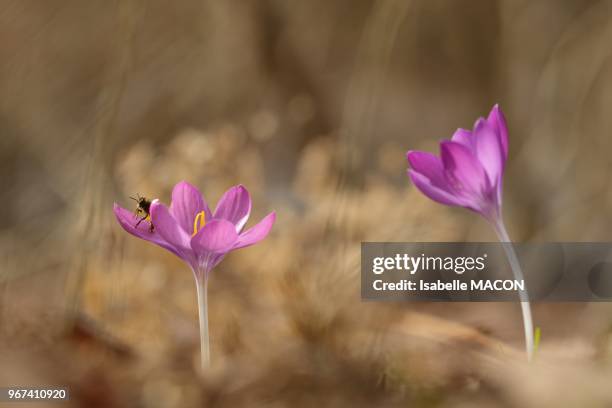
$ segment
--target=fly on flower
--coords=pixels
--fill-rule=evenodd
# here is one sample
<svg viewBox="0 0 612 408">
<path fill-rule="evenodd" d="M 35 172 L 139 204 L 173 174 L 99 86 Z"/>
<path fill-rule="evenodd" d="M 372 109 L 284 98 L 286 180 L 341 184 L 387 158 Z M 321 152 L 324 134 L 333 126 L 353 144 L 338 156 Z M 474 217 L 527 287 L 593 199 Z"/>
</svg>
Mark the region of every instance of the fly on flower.
<svg viewBox="0 0 612 408">
<path fill-rule="evenodd" d="M 114 204 L 114 213 L 121 226 L 130 234 L 163 247 L 179 257 L 189 265 L 196 275 L 207 275 L 229 252 L 255 244 L 265 238 L 271 229 L 275 219 L 275 212 L 270 213 L 251 229 L 243 230 L 251 213 L 251 198 L 245 187 L 241 185 L 230 188 L 220 199 L 214 212 L 210 210 L 200 191 L 194 186 L 184 181 L 177 184 L 172 191 L 172 200 L 169 207 L 157 199 L 149 200 L 143 197 L 138 197 L 138 208 L 148 214 L 151 224 L 156 227 L 152 231 L 143 224 L 133 222 L 133 212 Z"/>
<path fill-rule="evenodd" d="M 134 212 L 135 217 L 139 219 L 134 227 L 138 227 L 141 222 L 145 220 L 149 221 L 150 225 L 150 232 L 153 232 L 154 228 L 153 224 L 150 220 L 150 207 L 153 201 L 145 197 L 141 197 L 138 193 L 136 198 L 130 196 L 130 200 L 131 199 L 137 202 L 137 206 Z M 139 215 L 142 218 L 138 218 Z"/>
<path fill-rule="evenodd" d="M 118 222 L 127 232 L 137 237 L 153 243 L 171 252 L 180 258 L 192 269 L 196 282 L 200 320 L 201 354 L 203 370 L 208 366 L 210 357 L 208 327 L 207 287 L 208 277 L 213 268 L 219 264 L 229 252 L 256 244 L 267 236 L 274 224 L 276 215 L 273 211 L 250 229 L 243 230 L 250 216 L 252 202 L 249 194 L 245 187 L 241 185 L 230 188 L 220 199 L 215 210 L 211 211 L 199 190 L 191 184 L 184 181 L 177 183 L 172 192 L 172 200 L 170 206 L 166 206 L 157 199 L 152 200 L 142 197 L 133 198 L 138 204 L 136 211 L 139 215 L 146 214 L 134 225 L 134 214 L 115 203 L 113 209 Z M 151 222 L 149 228 L 140 223 L 144 220 Z"/>
</svg>

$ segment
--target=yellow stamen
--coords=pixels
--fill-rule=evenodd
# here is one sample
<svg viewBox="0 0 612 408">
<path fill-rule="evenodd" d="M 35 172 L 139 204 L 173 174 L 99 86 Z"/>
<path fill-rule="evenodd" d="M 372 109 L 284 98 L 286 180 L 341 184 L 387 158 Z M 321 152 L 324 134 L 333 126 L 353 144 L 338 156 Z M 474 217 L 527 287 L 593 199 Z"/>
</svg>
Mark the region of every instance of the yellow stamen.
<svg viewBox="0 0 612 408">
<path fill-rule="evenodd" d="M 201 229 L 205 226 L 206 222 L 206 216 L 204 211 L 200 211 L 196 216 L 194 222 L 193 228 L 193 232 L 192 236 L 193 236 Z"/>
</svg>

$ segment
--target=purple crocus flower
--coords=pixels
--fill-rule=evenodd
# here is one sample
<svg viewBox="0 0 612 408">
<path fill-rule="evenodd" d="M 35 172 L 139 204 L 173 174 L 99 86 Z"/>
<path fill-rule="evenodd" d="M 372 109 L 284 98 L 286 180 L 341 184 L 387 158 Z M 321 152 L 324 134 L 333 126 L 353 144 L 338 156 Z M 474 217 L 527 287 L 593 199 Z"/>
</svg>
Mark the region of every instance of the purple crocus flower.
<svg viewBox="0 0 612 408">
<path fill-rule="evenodd" d="M 408 151 L 407 156 L 410 167 L 408 174 L 414 185 L 429 198 L 444 205 L 464 207 L 480 214 L 492 225 L 502 243 L 516 280 L 523 280 L 523 274 L 517 257 L 505 227 L 502 216 L 502 188 L 505 165 L 508 155 L 508 131 L 505 118 L 499 106 L 495 105 L 486 119 L 481 117 L 476 121 L 473 130 L 458 129 L 450 139 L 440 142 L 440 157 L 421 151 Z M 533 326 L 528 295 L 525 289 L 519 292 L 523 317 L 527 358 L 531 360 L 534 348 Z"/>
<path fill-rule="evenodd" d="M 151 231 L 149 222 L 142 222 L 137 227 L 133 211 L 121 207 L 114 203 L 114 213 L 119 223 L 130 234 L 165 248 L 185 261 L 197 275 L 207 275 L 229 252 L 255 244 L 265 238 L 270 231 L 275 220 L 275 212 L 270 213 L 252 228 L 243 231 L 251 210 L 251 198 L 246 188 L 241 185 L 230 188 L 221 198 L 213 214 L 210 210 L 200 191 L 194 186 L 182 180 L 173 188 L 171 205 L 168 207 L 155 198 L 150 207 L 150 220 L 155 228 Z"/>
<path fill-rule="evenodd" d="M 476 121 L 473 130 L 458 129 L 450 139 L 440 142 L 440 158 L 428 152 L 416 151 L 408 151 L 407 158 L 411 167 L 408 171 L 409 176 L 416 187 L 432 200 L 446 205 L 464 207 L 479 213 L 491 221 L 495 221 L 501 216 L 502 180 L 508 153 L 508 133 L 505 118 L 499 106 L 495 105 L 487 118 L 481 118 Z"/>
<path fill-rule="evenodd" d="M 114 213 L 120 225 L 129 233 L 137 237 L 153 243 L 175 254 L 189 265 L 194 273 L 197 291 L 200 322 L 201 356 L 203 370 L 209 365 L 210 359 L 208 325 L 207 286 L 209 273 L 229 252 L 255 244 L 266 237 L 274 224 L 276 215 L 273 211 L 251 228 L 243 231 L 250 215 L 252 202 L 247 190 L 241 185 L 230 188 L 221 198 L 214 212 L 211 211 L 199 190 L 183 180 L 173 188 L 171 205 L 168 207 L 156 199 L 151 202 L 149 209 L 150 215 L 145 222 L 138 222 L 133 212 L 114 203 Z"/>
</svg>

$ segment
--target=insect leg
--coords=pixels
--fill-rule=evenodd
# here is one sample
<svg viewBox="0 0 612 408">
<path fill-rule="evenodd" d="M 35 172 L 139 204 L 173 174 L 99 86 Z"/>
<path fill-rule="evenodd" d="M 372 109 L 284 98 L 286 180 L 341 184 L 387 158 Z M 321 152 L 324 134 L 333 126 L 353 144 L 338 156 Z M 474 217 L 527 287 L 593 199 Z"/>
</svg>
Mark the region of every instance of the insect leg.
<svg viewBox="0 0 612 408">
<path fill-rule="evenodd" d="M 147 219 L 148 215 L 144 217 L 138 219 L 138 221 L 134 227 L 137 228 L 140 223 L 146 219 Z"/>
</svg>

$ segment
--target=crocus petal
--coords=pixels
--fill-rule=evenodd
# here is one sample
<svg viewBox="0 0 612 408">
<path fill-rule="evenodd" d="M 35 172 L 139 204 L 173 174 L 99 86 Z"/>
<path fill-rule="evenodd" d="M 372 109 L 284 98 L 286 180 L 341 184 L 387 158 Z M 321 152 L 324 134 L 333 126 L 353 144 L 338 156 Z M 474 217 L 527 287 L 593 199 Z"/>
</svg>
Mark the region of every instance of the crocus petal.
<svg viewBox="0 0 612 408">
<path fill-rule="evenodd" d="M 210 254 L 205 262 L 206 264 L 204 267 L 205 270 L 209 271 L 213 269 L 224 259 L 227 254 L 227 251 L 226 253 Z"/>
<path fill-rule="evenodd" d="M 503 113 L 500 107 L 496 104 L 492 109 L 487 119 L 487 121 L 495 130 L 498 135 L 501 145 L 504 162 L 507 160 L 509 144 L 508 139 L 508 130 L 506 121 Z"/>
<path fill-rule="evenodd" d="M 251 209 L 251 199 L 249 194 L 245 187 L 241 185 L 239 185 L 229 189 L 222 197 L 218 203 L 213 216 L 214 219 L 223 219 L 228 221 L 235 225 L 236 232 L 239 233 L 246 223 L 249 217 Z"/>
<path fill-rule="evenodd" d="M 487 177 L 482 166 L 473 153 L 466 147 L 461 144 L 449 141 L 441 142 L 441 154 L 442 160 L 449 182 L 454 189 L 464 194 L 479 196 L 487 190 Z"/>
<path fill-rule="evenodd" d="M 177 250 L 179 256 L 189 263 L 193 263 L 194 257 L 190 245 L 190 236 L 183 229 L 170 213 L 168 208 L 163 204 L 157 200 L 154 200 L 150 207 L 151 219 L 155 227 L 155 230 L 158 231 L 161 236 Z"/>
<path fill-rule="evenodd" d="M 225 253 L 232 249 L 238 239 L 238 235 L 235 228 L 234 224 L 226 220 L 220 219 L 214 219 L 206 224 L 191 240 L 191 246 L 198 255 L 217 254 Z"/>
<path fill-rule="evenodd" d="M 475 154 L 488 176 L 491 186 L 496 186 L 503 173 L 504 160 L 499 138 L 493 127 L 489 125 L 488 121 L 480 118 L 476 123 L 474 129 L 474 136 L 476 147 Z"/>
<path fill-rule="evenodd" d="M 275 221 L 276 217 L 276 213 L 272 212 L 265 217 L 257 224 L 243 233 L 239 236 L 237 241 L 234 246 L 234 249 L 244 248 L 257 243 L 265 238 L 269 233 Z"/>
<path fill-rule="evenodd" d="M 206 216 L 206 220 L 212 219 L 210 210 L 205 202 L 201 193 L 196 187 L 185 181 L 180 181 L 174 188 L 172 192 L 172 199 L 170 207 L 170 213 L 188 235 L 193 234 L 193 225 L 196 215 L 204 210 Z"/>
<path fill-rule="evenodd" d="M 444 168 L 441 159 L 430 153 L 419 151 L 409 151 L 407 154 L 407 158 L 411 168 L 416 172 L 422 175 L 428 179 L 430 183 L 440 188 L 449 192 L 451 189 L 444 175 Z"/>
<path fill-rule="evenodd" d="M 408 174 L 412 182 L 421 192 L 434 201 L 445 205 L 454 206 L 464 206 L 464 202 L 459 198 L 444 190 L 434 185 L 427 177 L 421 174 L 412 169 L 408 169 Z"/>
<path fill-rule="evenodd" d="M 136 227 L 138 221 L 133 212 L 121 207 L 116 203 L 113 204 L 113 211 L 117 220 L 125 231 L 139 238 L 153 243 L 166 249 L 179 257 L 177 250 L 160 235 L 155 228 L 152 232 L 150 229 L 150 223 L 143 221 Z"/>
<path fill-rule="evenodd" d="M 474 138 L 471 131 L 466 129 L 458 128 L 452 136 L 451 141 L 461 144 L 472 150 L 474 149 Z"/>
</svg>

